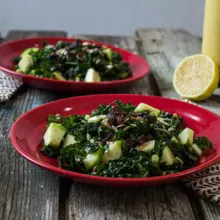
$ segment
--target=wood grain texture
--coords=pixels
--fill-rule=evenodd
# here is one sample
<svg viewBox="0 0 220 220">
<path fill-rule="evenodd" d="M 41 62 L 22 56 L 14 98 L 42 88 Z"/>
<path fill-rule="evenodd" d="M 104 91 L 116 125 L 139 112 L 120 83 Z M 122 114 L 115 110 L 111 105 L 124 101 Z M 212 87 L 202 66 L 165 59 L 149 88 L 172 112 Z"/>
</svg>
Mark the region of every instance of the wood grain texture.
<svg viewBox="0 0 220 220">
<path fill-rule="evenodd" d="M 180 184 L 174 184 L 157 187 L 153 187 L 138 189 L 126 189 L 100 188 L 95 186 L 91 186 L 75 183 L 71 186 L 68 204 L 69 204 L 69 219 L 80 220 L 110 220 L 114 219 L 121 220 L 127 219 L 132 220 L 140 220 L 144 219 L 155 220 L 195 220 L 194 215 L 189 202 L 188 198 Z M 124 47 L 128 50 L 138 52 L 142 56 L 144 51 L 140 51 L 140 45 L 136 38 L 124 37 L 123 38 L 117 37 L 106 37 L 80 36 L 80 38 L 94 39 L 95 40 L 116 45 L 123 48 Z M 133 86 L 133 93 L 141 92 L 142 93 L 147 94 L 146 86 L 152 87 L 153 86 L 152 82 L 149 82 L 149 77 L 147 77 L 138 85 Z M 136 49 L 134 48 L 135 43 L 130 43 L 135 40 L 136 44 Z M 154 90 L 150 93 L 155 95 L 155 86 Z M 125 92 L 131 92 L 130 90 Z"/>
<path fill-rule="evenodd" d="M 175 30 L 153 29 L 141 29 L 136 32 L 138 38 L 142 45 L 142 50 L 146 58 L 150 64 L 153 73 L 155 77 L 162 95 L 163 96 L 175 98 L 179 98 L 178 94 L 174 90 L 172 84 L 172 78 L 174 70 L 177 65 L 184 57 L 195 54 L 200 53 L 201 45 L 201 38 L 198 37 L 184 30 Z M 218 88 L 215 92 L 213 96 L 207 100 L 198 104 L 216 113 L 220 114 L 220 89 Z"/>
<path fill-rule="evenodd" d="M 74 183 L 71 189 L 69 202 L 70 214 L 69 219 L 80 220 L 113 220 L 111 219 L 120 220 L 190 220 L 195 219 L 188 200 L 181 192 L 182 190 L 178 184 L 167 185 L 161 186 L 136 189 L 126 189 L 108 188 L 85 185 L 77 183 Z"/>
<path fill-rule="evenodd" d="M 151 65 L 152 71 L 155 76 L 157 82 L 162 96 L 165 96 L 175 98 L 179 98 L 172 86 L 172 78 L 173 72 L 177 64 L 185 57 L 193 54 L 200 53 L 201 43 L 201 38 L 198 37 L 184 30 L 175 30 L 153 29 L 141 29 L 136 32 L 138 38 L 142 45 L 142 49 L 145 56 Z M 220 207 L 217 206 L 199 197 L 190 190 L 188 193 L 192 206 L 194 212 L 197 220 L 216 220 L 220 219 Z M 220 115 L 220 90 L 219 88 L 215 91 L 214 95 L 207 100 L 198 104 Z"/>
<path fill-rule="evenodd" d="M 0 220 L 24 220 L 28 219 L 35 220 L 54 220 L 58 219 L 59 203 L 59 178 L 47 171 L 45 171 L 32 164 L 20 156 L 13 148 L 8 137 L 11 126 L 16 118 L 27 111 L 44 103 L 57 99 L 62 98 L 62 96 L 49 92 L 23 86 L 10 100 L 4 103 L 0 103 L 0 178 Z M 18 38 L 28 36 L 39 36 L 43 33 L 38 34 L 27 32 L 18 33 Z M 5 41 L 12 40 L 17 38 L 15 32 L 10 32 L 14 34 L 9 34 Z"/>
<path fill-rule="evenodd" d="M 155 29 L 137 30 L 137 36 L 142 45 L 142 49 L 145 56 L 150 63 L 152 70 L 159 85 L 160 90 L 163 92 L 166 90 L 172 90 L 172 77 L 174 69 L 179 62 L 188 54 L 192 54 L 199 53 L 201 44 L 200 40 L 195 36 L 185 31 L 181 30 L 173 30 Z"/>
<path fill-rule="evenodd" d="M 220 218 L 220 207 L 210 202 L 205 200 L 202 198 L 200 198 L 190 191 L 189 192 L 191 205 L 194 213 L 196 217 L 196 219 L 201 220 L 219 220 Z"/>
<path fill-rule="evenodd" d="M 219 220 L 220 218 L 220 207 L 216 205 L 209 202 L 210 201 L 205 201 L 204 199 L 200 199 L 200 203 L 202 207 L 205 218 L 203 219 L 208 220 Z"/>
<path fill-rule="evenodd" d="M 200 198 L 191 191 L 187 191 L 185 187 L 180 183 L 137 189 L 119 189 L 99 187 L 72 182 L 65 179 L 61 179 L 56 176 L 33 165 L 18 155 L 12 147 L 8 138 L 8 134 L 11 126 L 14 120 L 23 113 L 35 107 L 48 102 L 70 96 L 23 86 L 10 100 L 4 103 L 0 103 L 0 167 L 0 220 L 47 219 L 52 220 L 62 219 L 79 220 L 125 220 L 149 220 L 220 220 L 220 208 Z M 172 97 L 177 97 L 171 87 L 171 78 L 174 67 L 185 54 L 193 53 L 200 50 L 200 46 L 201 40 L 187 32 L 181 30 L 165 31 L 161 29 L 153 30 L 141 30 L 137 32 L 137 38 L 130 37 L 82 35 L 76 37 L 91 39 L 115 45 L 140 54 L 142 56 L 146 57 L 151 65 L 153 76 L 147 77 L 131 86 L 113 92 L 115 93 L 139 93 L 157 95 L 161 94 Z M 52 32 L 48 31 L 44 32 L 33 31 L 29 32 L 25 31 L 12 31 L 7 36 L 7 40 L 11 40 L 25 37 L 42 36 L 65 36 L 64 32 Z M 218 112 L 220 91 L 217 90 L 214 96 L 202 105 Z M 155 78 L 159 89 L 155 89 L 155 82 Z"/>
<path fill-rule="evenodd" d="M 32 30 L 28 31 L 24 30 L 23 31 L 19 30 L 12 30 L 10 31 L 9 31 L 4 41 L 9 41 L 18 39 L 27 38 L 42 36 L 53 36 L 66 37 L 67 35 L 68 34 L 64 31 L 58 31 L 50 30 L 52 31 L 36 30 Z"/>
<path fill-rule="evenodd" d="M 59 184 L 59 180 L 56 176 L 33 165 L 22 157 L 13 149 L 8 137 L 9 130 L 15 119 L 25 112 L 45 102 L 50 101 L 50 97 L 45 98 L 41 92 L 34 89 L 23 89 L 16 96 L 6 103 L 0 105 L 0 149 L 1 153 L 0 158 L 0 167 L 1 165 L 0 174 L 1 178 L 0 185 L 0 219 L 4 220 L 9 219 L 13 220 L 16 219 L 20 220 L 27 219 L 58 219 Z"/>
</svg>

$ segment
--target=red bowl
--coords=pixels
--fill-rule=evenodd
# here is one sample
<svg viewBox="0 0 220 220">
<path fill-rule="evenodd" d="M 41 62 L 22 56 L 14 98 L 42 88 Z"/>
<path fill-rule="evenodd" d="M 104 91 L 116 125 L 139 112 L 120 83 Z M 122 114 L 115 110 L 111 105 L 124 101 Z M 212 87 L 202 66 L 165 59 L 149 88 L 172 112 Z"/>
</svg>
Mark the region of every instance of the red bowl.
<svg viewBox="0 0 220 220">
<path fill-rule="evenodd" d="M 67 81 L 57 80 L 46 78 L 42 78 L 25 74 L 14 72 L 14 64 L 11 59 L 15 56 L 19 56 L 24 49 L 31 47 L 42 44 L 42 40 L 45 39 L 48 44 L 55 44 L 61 40 L 67 42 L 73 42 L 77 39 L 54 37 L 39 37 L 37 38 L 30 38 L 8 42 L 0 45 L 0 69 L 7 74 L 11 75 L 22 80 L 26 84 L 36 87 L 48 90 L 60 91 L 80 93 L 99 92 L 105 91 L 116 88 L 120 88 L 127 85 L 139 80 L 149 73 L 150 68 L 146 60 L 139 56 L 125 50 L 106 44 L 89 40 L 81 40 L 85 42 L 95 43 L 100 46 L 105 45 L 122 55 L 124 61 L 129 62 L 133 75 L 130 77 L 122 80 L 118 80 L 103 82 L 94 83 L 78 82 Z"/>
<path fill-rule="evenodd" d="M 19 153 L 31 162 L 43 168 L 51 171 L 58 175 L 70 178 L 76 181 L 99 185 L 116 186 L 130 187 L 133 186 L 142 186 L 160 184 L 177 180 L 191 174 L 199 171 L 211 165 L 220 158 L 220 140 L 219 135 L 220 121 L 220 117 L 209 111 L 194 105 L 172 99 L 151 96 L 133 95 L 122 95 L 95 95 L 70 98 L 52 102 L 35 108 L 18 118 L 11 128 L 10 137 L 12 144 Z M 60 113 L 61 115 L 66 116 L 72 114 L 86 114 L 91 113 L 92 110 L 102 103 L 106 105 L 116 100 L 121 100 L 125 102 L 130 102 L 135 105 L 144 102 L 153 106 L 171 113 L 176 113 L 182 116 L 184 119 L 185 124 L 194 130 L 196 135 L 208 137 L 215 147 L 215 149 L 207 156 L 202 159 L 200 164 L 197 165 L 192 168 L 173 174 L 161 176 L 142 178 L 113 178 L 94 176 L 69 171 L 59 168 L 56 160 L 45 156 L 39 152 L 42 146 L 42 138 L 44 133 L 48 115 Z"/>
</svg>

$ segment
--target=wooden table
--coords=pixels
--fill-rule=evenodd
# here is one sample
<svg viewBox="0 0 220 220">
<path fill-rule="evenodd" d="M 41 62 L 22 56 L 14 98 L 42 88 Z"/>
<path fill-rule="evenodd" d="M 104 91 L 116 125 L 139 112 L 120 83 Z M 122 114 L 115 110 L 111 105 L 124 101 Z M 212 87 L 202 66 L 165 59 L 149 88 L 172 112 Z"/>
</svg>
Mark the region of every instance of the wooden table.
<svg viewBox="0 0 220 220">
<path fill-rule="evenodd" d="M 51 220 L 63 219 L 76 220 L 194 220 L 220 220 L 220 207 L 206 201 L 190 190 L 185 187 L 181 182 L 159 186 L 135 189 L 119 189 L 98 187 L 74 182 L 67 179 L 60 178 L 47 171 L 43 170 L 32 164 L 23 158 L 13 149 L 8 137 L 9 130 L 15 119 L 25 112 L 39 105 L 69 96 L 24 86 L 8 101 L 0 104 L 0 220 L 24 220 L 28 219 Z M 118 93 L 138 93 L 171 97 L 177 97 L 172 86 L 172 73 L 177 63 L 184 57 L 191 54 L 200 53 L 201 39 L 183 30 L 144 29 L 137 30 L 134 37 L 106 36 L 83 35 L 77 37 L 92 39 L 112 44 L 126 49 L 139 54 L 147 59 L 151 66 L 151 74 L 147 77 L 131 86 L 120 90 L 114 91 Z M 10 31 L 3 41 L 7 41 L 25 37 L 40 36 L 66 36 L 66 32 L 56 31 Z M 220 101 L 219 90 L 207 101 L 200 104 L 216 113 L 220 113 Z"/>
</svg>

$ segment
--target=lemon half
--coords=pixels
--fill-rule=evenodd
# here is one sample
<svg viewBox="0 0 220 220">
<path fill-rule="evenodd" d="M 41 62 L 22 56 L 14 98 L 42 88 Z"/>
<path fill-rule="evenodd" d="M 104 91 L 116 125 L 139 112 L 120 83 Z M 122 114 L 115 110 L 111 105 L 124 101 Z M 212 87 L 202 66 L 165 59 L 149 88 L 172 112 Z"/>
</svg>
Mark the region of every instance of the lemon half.
<svg viewBox="0 0 220 220">
<path fill-rule="evenodd" d="M 206 99 L 212 95 L 214 91 L 217 87 L 219 82 L 219 69 L 216 63 L 209 57 L 205 55 L 199 54 L 184 58 L 181 63 L 177 67 L 173 76 L 173 86 L 176 91 L 181 97 L 196 101 L 201 101 Z"/>
</svg>

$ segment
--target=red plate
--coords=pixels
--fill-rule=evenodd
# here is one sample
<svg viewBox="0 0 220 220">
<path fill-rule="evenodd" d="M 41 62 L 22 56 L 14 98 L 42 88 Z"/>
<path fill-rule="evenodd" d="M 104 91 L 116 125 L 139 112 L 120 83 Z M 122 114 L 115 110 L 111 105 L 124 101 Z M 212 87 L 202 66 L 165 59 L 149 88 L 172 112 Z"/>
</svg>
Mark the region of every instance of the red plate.
<svg viewBox="0 0 220 220">
<path fill-rule="evenodd" d="M 151 96 L 133 95 L 98 95 L 75 97 L 52 102 L 38 107 L 26 113 L 16 120 L 10 131 L 10 139 L 15 148 L 20 154 L 33 163 L 41 167 L 51 171 L 61 176 L 71 178 L 76 181 L 100 185 L 117 186 L 138 186 L 160 184 L 177 180 L 207 167 L 214 163 L 218 159 L 220 158 L 220 139 L 219 135 L 220 121 L 220 117 L 211 112 L 197 106 L 189 104 L 184 102 L 171 99 Z M 185 124 L 194 130 L 197 136 L 207 136 L 216 148 L 212 151 L 209 156 L 203 158 L 202 162 L 193 168 L 174 174 L 163 176 L 140 178 L 111 178 L 88 175 L 69 171 L 59 168 L 56 160 L 45 156 L 40 153 L 40 150 L 42 146 L 42 139 L 49 114 L 55 114 L 59 113 L 64 116 L 72 114 L 88 114 L 99 105 L 104 104 L 106 105 L 116 100 L 121 100 L 125 102 L 130 102 L 135 105 L 144 102 L 163 110 L 181 115 L 184 119 Z"/>
<path fill-rule="evenodd" d="M 39 37 L 37 38 L 29 38 L 10 42 L 6 43 L 0 45 L 0 69 L 6 73 L 22 80 L 26 84 L 36 87 L 49 90 L 71 92 L 83 93 L 94 92 L 99 92 L 124 86 L 129 84 L 142 78 L 149 73 L 150 68 L 146 60 L 139 56 L 125 50 L 110 45 L 92 41 L 86 40 L 81 41 L 86 42 L 95 43 L 101 46 L 105 45 L 117 52 L 121 53 L 124 61 L 129 62 L 131 68 L 133 72 L 132 77 L 126 79 L 95 83 L 77 82 L 66 81 L 50 79 L 46 78 L 41 78 L 20 73 L 15 72 L 13 66 L 12 58 L 15 56 L 19 56 L 24 49 L 37 45 L 41 45 L 44 38 L 48 44 L 55 44 L 61 40 L 67 42 L 73 42 L 77 39 L 64 38 L 56 37 Z"/>
</svg>

